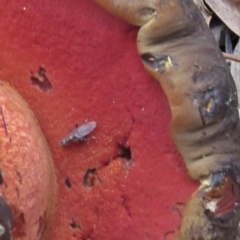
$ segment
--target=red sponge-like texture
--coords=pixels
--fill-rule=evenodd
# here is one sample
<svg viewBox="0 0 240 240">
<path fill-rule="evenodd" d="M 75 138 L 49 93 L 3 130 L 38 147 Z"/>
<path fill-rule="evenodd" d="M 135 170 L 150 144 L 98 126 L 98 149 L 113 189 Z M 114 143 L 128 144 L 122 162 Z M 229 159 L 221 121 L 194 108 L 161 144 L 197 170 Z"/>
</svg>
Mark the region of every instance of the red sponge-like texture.
<svg viewBox="0 0 240 240">
<path fill-rule="evenodd" d="M 130 26 L 108 14 L 91 0 L 71 0 L 65 1 L 35 0 L 31 1 L 21 0 L 3 0 L 0 6 L 0 78 L 5 80 L 15 87 L 28 103 L 36 116 L 50 147 L 55 165 L 58 179 L 58 203 L 50 232 L 46 240 L 79 240 L 103 240 L 172 239 L 179 226 L 181 214 L 184 204 L 196 187 L 196 183 L 188 179 L 182 158 L 177 151 L 169 135 L 170 109 L 165 95 L 158 82 L 147 74 L 137 54 L 136 43 L 137 28 Z M 96 139 L 63 147 L 58 143 L 77 125 L 86 119 L 96 121 L 98 127 L 91 133 Z"/>
</svg>

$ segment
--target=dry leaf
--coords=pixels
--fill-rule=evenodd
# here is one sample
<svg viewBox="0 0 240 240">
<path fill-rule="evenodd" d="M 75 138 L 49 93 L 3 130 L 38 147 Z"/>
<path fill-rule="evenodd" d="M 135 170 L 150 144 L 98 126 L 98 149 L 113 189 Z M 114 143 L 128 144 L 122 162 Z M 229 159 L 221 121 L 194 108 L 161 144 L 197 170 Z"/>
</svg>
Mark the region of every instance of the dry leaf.
<svg viewBox="0 0 240 240">
<path fill-rule="evenodd" d="M 205 1 L 221 20 L 234 32 L 239 36 L 240 36 L 240 1 L 236 0 L 205 0 Z"/>
<path fill-rule="evenodd" d="M 223 44 L 225 40 L 224 38 L 225 34 L 226 28 L 225 24 L 221 22 L 219 22 L 213 25 L 211 25 L 211 31 L 215 39 L 219 46 Z"/>
<path fill-rule="evenodd" d="M 212 17 L 212 12 L 210 12 L 208 8 L 205 5 L 204 0 L 193 0 L 193 1 L 197 6 L 198 8 L 201 12 L 204 18 L 208 25 L 209 25 L 210 22 Z"/>
<path fill-rule="evenodd" d="M 237 88 L 238 98 L 239 104 L 240 102 L 240 62 L 235 61 L 231 61 L 231 73 L 233 77 Z M 240 56 L 240 40 L 239 40 L 237 45 L 236 46 L 234 51 L 234 55 L 238 56 L 239 58 Z M 240 113 L 240 108 L 239 111 Z"/>
</svg>

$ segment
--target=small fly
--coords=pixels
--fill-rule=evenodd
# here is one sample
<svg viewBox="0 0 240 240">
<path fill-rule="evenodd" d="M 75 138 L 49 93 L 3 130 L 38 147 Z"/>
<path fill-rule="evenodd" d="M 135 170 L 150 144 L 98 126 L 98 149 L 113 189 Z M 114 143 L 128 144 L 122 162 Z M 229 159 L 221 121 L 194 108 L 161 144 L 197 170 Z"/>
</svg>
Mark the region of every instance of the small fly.
<svg viewBox="0 0 240 240">
<path fill-rule="evenodd" d="M 76 129 L 75 129 L 69 133 L 66 137 L 61 140 L 60 144 L 63 146 L 65 146 L 69 144 L 81 141 L 88 140 L 86 137 L 88 135 L 95 129 L 97 124 L 96 123 L 95 121 L 90 121 L 85 123 L 80 126 L 76 127 Z"/>
</svg>

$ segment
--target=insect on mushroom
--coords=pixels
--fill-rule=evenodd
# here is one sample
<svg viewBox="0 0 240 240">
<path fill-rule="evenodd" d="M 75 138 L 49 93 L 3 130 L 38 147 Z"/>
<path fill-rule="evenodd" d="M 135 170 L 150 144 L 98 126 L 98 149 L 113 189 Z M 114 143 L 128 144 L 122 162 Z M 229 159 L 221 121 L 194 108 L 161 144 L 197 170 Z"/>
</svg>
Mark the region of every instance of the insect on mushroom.
<svg viewBox="0 0 240 240">
<path fill-rule="evenodd" d="M 89 121 L 91 122 L 87 122 L 79 126 L 78 126 L 65 137 L 61 140 L 60 144 L 63 146 L 65 146 L 71 143 L 75 143 L 76 142 L 89 140 L 90 139 L 85 137 L 90 134 L 96 127 L 97 125 L 95 121 Z"/>
</svg>

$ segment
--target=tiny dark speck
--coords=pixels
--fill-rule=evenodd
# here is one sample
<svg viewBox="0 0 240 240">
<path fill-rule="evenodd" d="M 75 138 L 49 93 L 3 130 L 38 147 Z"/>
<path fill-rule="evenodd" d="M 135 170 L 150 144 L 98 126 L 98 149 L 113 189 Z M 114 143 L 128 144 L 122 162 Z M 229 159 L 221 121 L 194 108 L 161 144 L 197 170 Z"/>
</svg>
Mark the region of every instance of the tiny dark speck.
<svg viewBox="0 0 240 240">
<path fill-rule="evenodd" d="M 77 229 L 81 230 L 81 226 L 76 223 L 78 222 L 76 222 L 74 217 L 73 216 L 70 223 L 70 227 L 73 229 L 79 228 Z"/>
<path fill-rule="evenodd" d="M 39 87 L 42 91 L 46 92 L 51 90 L 52 89 L 52 85 L 47 76 L 46 70 L 42 67 L 39 67 L 37 74 L 35 76 L 34 74 L 31 70 L 30 74 L 30 78 L 32 85 L 35 85 Z"/>
<path fill-rule="evenodd" d="M 72 184 L 70 180 L 68 179 L 70 178 L 66 178 L 65 180 L 65 184 L 67 188 L 71 188 L 72 186 Z"/>
<path fill-rule="evenodd" d="M 96 168 L 91 168 L 87 170 L 83 178 L 83 185 L 86 187 L 93 187 L 94 185 L 94 183 L 96 176 L 97 173 Z"/>
</svg>

